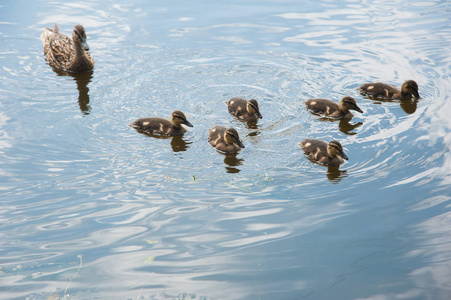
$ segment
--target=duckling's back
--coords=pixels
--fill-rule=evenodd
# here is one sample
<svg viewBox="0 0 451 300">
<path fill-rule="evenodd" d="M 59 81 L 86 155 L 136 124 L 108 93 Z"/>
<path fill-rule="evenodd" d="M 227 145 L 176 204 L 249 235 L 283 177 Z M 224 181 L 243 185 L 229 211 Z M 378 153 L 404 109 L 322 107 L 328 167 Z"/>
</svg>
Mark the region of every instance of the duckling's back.
<svg viewBox="0 0 451 300">
<path fill-rule="evenodd" d="M 180 130 L 177 130 L 170 121 L 162 118 L 142 118 L 134 121 L 130 126 L 142 132 L 152 135 L 162 135 L 166 136 L 181 135 L 184 133 L 183 127 L 180 127 Z"/>
<path fill-rule="evenodd" d="M 314 99 L 310 99 L 304 102 L 306 108 L 316 114 L 319 114 L 327 116 L 332 116 L 336 115 L 336 117 L 339 117 L 340 110 L 338 104 L 328 99 L 318 98 Z"/>
<path fill-rule="evenodd" d="M 389 99 L 395 97 L 397 97 L 400 92 L 395 88 L 387 84 L 379 82 L 375 83 L 368 83 L 364 84 L 357 89 L 363 94 L 376 98 L 382 98 Z"/>
<path fill-rule="evenodd" d="M 216 148 L 219 144 L 225 144 L 224 135 L 224 134 L 227 129 L 226 127 L 216 125 L 213 128 L 209 129 L 209 136 L 208 141 L 212 146 Z"/>
<path fill-rule="evenodd" d="M 226 101 L 229 113 L 233 115 L 233 116 L 240 117 L 246 114 L 247 114 L 247 100 L 240 98 L 233 98 L 228 101 Z"/>
</svg>

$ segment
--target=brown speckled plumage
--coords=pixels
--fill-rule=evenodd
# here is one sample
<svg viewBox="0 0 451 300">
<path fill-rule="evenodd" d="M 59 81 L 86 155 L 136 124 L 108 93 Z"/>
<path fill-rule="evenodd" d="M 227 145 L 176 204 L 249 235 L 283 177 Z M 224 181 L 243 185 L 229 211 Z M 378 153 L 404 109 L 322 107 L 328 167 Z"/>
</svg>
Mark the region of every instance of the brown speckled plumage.
<svg viewBox="0 0 451 300">
<path fill-rule="evenodd" d="M 50 65 L 57 69 L 72 73 L 76 73 L 85 72 L 93 70 L 95 62 L 88 51 L 89 47 L 86 41 L 87 37 L 84 29 L 82 25 L 76 25 L 73 30 L 72 39 L 63 34 L 59 33 L 59 29 L 56 23 L 53 30 L 48 28 L 40 35 L 44 46 L 44 53 Z"/>
</svg>

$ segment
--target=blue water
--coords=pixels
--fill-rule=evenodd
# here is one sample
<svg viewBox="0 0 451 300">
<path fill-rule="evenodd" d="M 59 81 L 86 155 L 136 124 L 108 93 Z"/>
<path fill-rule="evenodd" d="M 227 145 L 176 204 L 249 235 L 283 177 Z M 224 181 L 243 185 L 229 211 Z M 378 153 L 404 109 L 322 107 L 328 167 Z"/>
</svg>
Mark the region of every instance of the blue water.
<svg viewBox="0 0 451 300">
<path fill-rule="evenodd" d="M 451 299 L 451 51 L 451 4 L 446 1 L 332 1 L 314 2 L 280 1 L 134 1 L 101 2 L 97 1 L 52 2 L 23 0 L 0 2 L 0 299 L 337 299 Z M 96 66 L 93 73 L 70 76 L 54 72 L 44 59 L 40 33 L 57 22 L 61 32 L 70 35 L 74 24 L 84 24 Z M 139 133 L 127 125 L 137 118 L 156 116 L 167 118 L 174 109 L 182 110 L 194 126 L 180 139 L 155 139 Z M 337 171 L 309 162 L 297 144 L 305 138 L 341 141 L 350 160 Z M 323 120 L 307 112 L 301 101 L 319 96 L 337 101 L 347 95 L 354 97 L 362 111 L 349 122 Z M 418 102 L 376 101 L 364 98 L 356 89 L 363 83 L 381 81 L 400 87 L 407 78 L 417 81 L 421 98 Z M 208 129 L 216 125 L 236 127 L 247 148 L 236 156 L 219 154 L 207 143 Z M 223 102 L 233 97 L 257 98 L 263 118 L 255 127 L 232 118 Z"/>
</svg>

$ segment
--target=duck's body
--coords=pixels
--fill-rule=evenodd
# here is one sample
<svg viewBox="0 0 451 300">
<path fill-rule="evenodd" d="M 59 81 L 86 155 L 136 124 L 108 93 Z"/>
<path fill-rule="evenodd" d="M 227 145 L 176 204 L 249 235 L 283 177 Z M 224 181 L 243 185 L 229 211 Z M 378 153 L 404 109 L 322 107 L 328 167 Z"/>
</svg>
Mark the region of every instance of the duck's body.
<svg viewBox="0 0 451 300">
<path fill-rule="evenodd" d="M 174 111 L 171 115 L 171 119 L 169 120 L 161 118 L 151 117 L 153 118 L 141 118 L 134 121 L 130 126 L 140 131 L 151 135 L 164 136 L 181 136 L 188 130 L 181 125 L 184 124 L 190 127 L 194 127 L 186 118 L 182 111 Z"/>
<path fill-rule="evenodd" d="M 63 34 L 59 33 L 59 29 L 56 23 L 53 30 L 48 28 L 40 35 L 44 46 L 44 53 L 50 65 L 57 69 L 72 73 L 76 73 L 85 72 L 93 70 L 95 62 L 88 51 L 89 47 L 86 41 L 87 37 L 84 29 L 82 25 L 76 25 L 73 30 L 72 39 Z"/>
<path fill-rule="evenodd" d="M 240 140 L 238 132 L 234 129 L 221 126 L 215 126 L 209 130 L 209 135 L 208 142 L 215 148 L 220 151 L 228 153 L 232 153 L 239 152 L 243 148 L 245 148 L 244 144 Z"/>
<path fill-rule="evenodd" d="M 262 116 L 259 110 L 259 106 L 257 100 L 253 99 L 248 101 L 244 99 L 240 98 L 233 98 L 225 102 L 228 108 L 228 112 L 239 119 L 250 122 L 256 122 L 260 118 L 261 120 Z"/>
<path fill-rule="evenodd" d="M 310 99 L 304 102 L 304 103 L 308 110 L 312 111 L 313 113 L 326 116 L 331 118 L 340 119 L 350 119 L 354 116 L 349 110 L 355 110 L 363 114 L 363 111 L 357 106 L 356 102 L 352 97 L 346 96 L 341 99 L 340 103 L 334 102 L 328 99 L 318 98 L 314 99 Z"/>
<path fill-rule="evenodd" d="M 401 90 L 387 84 L 378 82 L 379 83 L 367 83 L 362 85 L 358 89 L 361 93 L 369 96 L 373 98 L 390 99 L 407 100 L 411 100 L 412 95 L 418 99 L 420 98 L 418 91 L 418 86 L 416 82 L 412 80 L 408 80 L 402 85 Z"/>
<path fill-rule="evenodd" d="M 312 139 L 306 139 L 298 144 L 310 160 L 317 162 L 321 164 L 330 166 L 339 165 L 343 163 L 344 159 L 348 160 L 348 158 L 344 152 L 342 147 L 340 143 L 336 141 L 332 141 L 328 143 L 324 141 L 320 140 Z"/>
</svg>

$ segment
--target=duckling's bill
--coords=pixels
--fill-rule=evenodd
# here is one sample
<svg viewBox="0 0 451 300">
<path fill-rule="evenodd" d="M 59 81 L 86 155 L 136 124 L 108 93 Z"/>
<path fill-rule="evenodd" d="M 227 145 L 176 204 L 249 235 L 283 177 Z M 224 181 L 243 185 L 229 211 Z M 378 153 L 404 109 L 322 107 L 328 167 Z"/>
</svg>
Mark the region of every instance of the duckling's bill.
<svg viewBox="0 0 451 300">
<path fill-rule="evenodd" d="M 185 119 L 182 124 L 189 126 L 189 127 L 193 127 L 193 126 L 189 121 Z"/>
<path fill-rule="evenodd" d="M 238 139 L 236 141 L 237 145 L 241 147 L 241 148 L 245 148 L 244 144 Z"/>
</svg>

